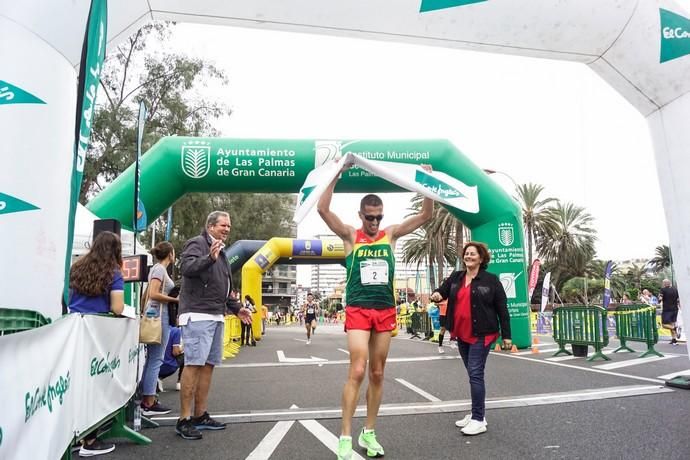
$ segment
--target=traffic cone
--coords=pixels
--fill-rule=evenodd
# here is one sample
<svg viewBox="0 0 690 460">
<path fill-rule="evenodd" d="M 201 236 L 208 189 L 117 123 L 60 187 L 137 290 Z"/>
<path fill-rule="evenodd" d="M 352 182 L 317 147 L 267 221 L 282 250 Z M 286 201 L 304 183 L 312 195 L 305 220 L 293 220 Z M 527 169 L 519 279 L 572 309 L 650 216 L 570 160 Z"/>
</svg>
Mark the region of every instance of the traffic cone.
<svg viewBox="0 0 690 460">
<path fill-rule="evenodd" d="M 534 354 L 539 354 L 540 352 L 538 347 L 537 346 L 533 346 L 531 351 L 533 355 Z"/>
<path fill-rule="evenodd" d="M 513 353 L 517 353 L 518 351 L 517 347 L 515 346 L 517 345 L 512 345 L 510 352 Z"/>
<path fill-rule="evenodd" d="M 533 339 L 533 345 L 535 344 L 539 344 L 540 342 L 539 343 L 539 338 L 536 336 L 534 336 Z"/>
<path fill-rule="evenodd" d="M 497 352 L 501 351 L 501 347 L 499 343 L 496 343 L 495 348 L 494 346 L 494 351 L 498 351 Z"/>
</svg>

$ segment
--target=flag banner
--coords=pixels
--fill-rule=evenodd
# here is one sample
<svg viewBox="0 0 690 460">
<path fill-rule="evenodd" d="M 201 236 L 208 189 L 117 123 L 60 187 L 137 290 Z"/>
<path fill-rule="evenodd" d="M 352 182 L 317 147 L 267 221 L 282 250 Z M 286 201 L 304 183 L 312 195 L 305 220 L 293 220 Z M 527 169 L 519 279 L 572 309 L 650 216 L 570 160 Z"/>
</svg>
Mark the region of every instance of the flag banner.
<svg viewBox="0 0 690 460">
<path fill-rule="evenodd" d="M 609 260 L 606 266 L 604 276 L 605 281 L 603 299 L 603 308 L 607 309 L 611 299 L 611 282 L 612 268 L 613 264 L 611 260 Z"/>
<path fill-rule="evenodd" d="M 106 52 L 107 32 L 107 0 L 92 0 L 88 17 L 82 50 L 78 82 L 77 103 L 77 110 L 75 126 L 75 145 L 73 155 L 68 231 L 65 259 L 65 275 L 63 297 L 66 305 L 68 299 L 69 271 L 71 264 L 71 253 L 74 235 L 76 209 L 79 198 L 83 174 L 96 106 L 96 100 L 103 63 Z"/>
<path fill-rule="evenodd" d="M 20 333 L 0 337 L 0 362 L 13 364 L 11 371 L 0 373 L 0 385 L 3 395 L 3 415 L 0 419 L 2 438 L 0 445 L 0 458 L 61 458 L 75 433 L 81 433 L 124 405 L 135 392 L 138 352 L 138 321 L 106 316 L 69 314 L 48 325 Z"/>
<path fill-rule="evenodd" d="M 528 301 L 530 302 L 537 284 L 540 270 L 540 259 L 535 259 L 532 264 L 530 271 L 530 275 L 528 285 Z"/>
<path fill-rule="evenodd" d="M 293 219 L 297 224 L 302 220 L 318 200 L 326 188 L 342 169 L 343 165 L 348 165 L 361 168 L 404 189 L 418 193 L 441 203 L 469 213 L 479 213 L 478 191 L 476 186 L 469 186 L 454 178 L 442 172 L 424 170 L 421 166 L 412 164 L 367 159 L 349 152 L 337 161 L 332 160 L 310 172 L 300 190 L 297 208 Z"/>
<path fill-rule="evenodd" d="M 544 312 L 549 299 L 550 285 L 551 272 L 547 272 L 545 276 L 543 283 L 542 292 L 541 305 L 540 312 L 542 313 Z"/>
<path fill-rule="evenodd" d="M 137 121 L 137 138 L 134 186 L 134 204 L 135 214 L 133 220 L 133 227 L 136 232 L 143 232 L 147 226 L 147 218 L 144 204 L 140 198 L 140 168 L 145 121 L 147 113 L 146 107 L 143 101 L 141 101 L 139 107 L 139 113 Z"/>
<path fill-rule="evenodd" d="M 0 146 L 0 256 L 4 260 L 0 265 L 0 308 L 33 310 L 54 321 L 62 315 L 61 301 L 65 280 L 65 254 L 72 251 L 66 246 L 67 238 L 74 139 L 74 121 L 77 73 L 73 65 L 47 42 L 44 34 L 32 32 L 26 25 L 11 19 L 7 9 L 0 8 L 0 82 L 0 99 L 7 103 L 0 106 L 0 128 L 2 135 Z M 27 2 L 21 2 L 14 5 L 23 8 Z M 38 18 L 34 13 L 26 18 Z"/>
</svg>

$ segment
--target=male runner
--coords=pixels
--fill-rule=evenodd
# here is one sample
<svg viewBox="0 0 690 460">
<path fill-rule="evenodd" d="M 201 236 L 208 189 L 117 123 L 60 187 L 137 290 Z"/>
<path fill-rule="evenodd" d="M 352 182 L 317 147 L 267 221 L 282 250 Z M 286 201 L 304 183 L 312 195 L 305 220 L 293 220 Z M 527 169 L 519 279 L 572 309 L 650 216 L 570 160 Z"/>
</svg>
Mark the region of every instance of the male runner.
<svg viewBox="0 0 690 460">
<path fill-rule="evenodd" d="M 366 448 L 368 457 L 379 457 L 384 455 L 384 449 L 377 441 L 375 433 L 375 423 L 382 397 L 385 365 L 391 340 L 391 332 L 396 326 L 396 312 L 393 283 L 395 262 L 394 251 L 396 242 L 401 236 L 411 233 L 431 219 L 433 210 L 433 201 L 425 197 L 420 213 L 406 218 L 401 224 L 388 226 L 383 231 L 379 228 L 383 215 L 383 203 L 377 195 L 367 195 L 361 200 L 359 214 L 362 226 L 357 230 L 343 223 L 339 217 L 330 210 L 332 195 L 338 178 L 336 177 L 318 200 L 318 212 L 329 228 L 344 241 L 347 274 L 346 295 L 347 301 L 345 327 L 350 355 L 350 366 L 342 397 L 342 424 L 337 459 L 350 460 L 353 454 L 351 429 L 352 419 L 359 396 L 359 392 L 368 364 L 367 413 L 366 423 L 358 438 L 359 447 Z M 425 170 L 430 171 L 430 166 L 423 166 Z"/>
<path fill-rule="evenodd" d="M 311 342 L 311 336 L 313 331 L 315 331 L 317 323 L 316 319 L 316 315 L 318 304 L 314 301 L 314 297 L 312 293 L 307 293 L 307 301 L 304 305 L 302 309 L 304 314 L 305 319 L 305 323 L 307 334 L 307 340 L 306 344 L 309 345 Z"/>
</svg>

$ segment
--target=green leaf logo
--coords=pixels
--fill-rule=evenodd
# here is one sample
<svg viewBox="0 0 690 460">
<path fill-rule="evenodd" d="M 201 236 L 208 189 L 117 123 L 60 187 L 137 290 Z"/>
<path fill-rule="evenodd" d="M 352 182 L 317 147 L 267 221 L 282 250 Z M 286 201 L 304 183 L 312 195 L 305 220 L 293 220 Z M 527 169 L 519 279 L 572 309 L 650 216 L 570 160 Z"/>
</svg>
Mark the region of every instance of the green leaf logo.
<svg viewBox="0 0 690 460">
<path fill-rule="evenodd" d="M 440 197 L 445 199 L 460 198 L 466 196 L 455 188 L 440 180 L 422 171 L 417 170 L 415 173 L 415 182 L 416 182 Z"/>
<path fill-rule="evenodd" d="M 300 205 L 302 205 L 309 195 L 314 191 L 315 187 L 316 186 L 313 186 L 309 187 L 305 187 L 300 191 L 301 193 L 301 198 L 299 204 Z"/>
<path fill-rule="evenodd" d="M 24 90 L 0 79 L 0 105 L 17 104 L 45 104 L 45 102 Z"/>
<path fill-rule="evenodd" d="M 0 215 L 40 209 L 37 207 L 29 203 L 6 194 L 0 193 Z"/>
<path fill-rule="evenodd" d="M 184 145 L 181 150 L 181 159 L 183 172 L 189 177 L 193 179 L 200 179 L 206 176 L 210 170 L 211 163 L 210 158 L 210 146 L 206 145 Z"/>
<path fill-rule="evenodd" d="M 690 20 L 673 12 L 664 9 L 660 9 L 660 27 L 661 33 L 660 56 L 660 64 L 690 54 Z"/>
<path fill-rule="evenodd" d="M 420 8 L 420 13 L 437 10 L 450 8 L 472 4 L 486 1 L 488 0 L 422 0 Z"/>
</svg>

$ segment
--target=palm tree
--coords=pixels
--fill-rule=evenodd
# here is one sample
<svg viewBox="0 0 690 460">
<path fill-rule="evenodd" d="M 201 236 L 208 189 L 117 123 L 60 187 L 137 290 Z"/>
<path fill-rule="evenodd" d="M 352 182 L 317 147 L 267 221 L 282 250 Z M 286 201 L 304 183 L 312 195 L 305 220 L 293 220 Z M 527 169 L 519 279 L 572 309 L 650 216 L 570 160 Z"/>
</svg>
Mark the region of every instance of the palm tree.
<svg viewBox="0 0 690 460">
<path fill-rule="evenodd" d="M 554 267 L 556 278 L 560 278 L 564 275 L 571 277 L 584 275 L 586 266 L 595 254 L 594 242 L 596 241 L 596 230 L 592 227 L 593 217 L 582 208 L 571 203 L 557 202 L 555 206 L 548 208 L 544 211 L 543 221 L 536 234 L 536 249 L 545 262 Z"/>
<path fill-rule="evenodd" d="M 644 265 L 638 265 L 633 263 L 631 267 L 627 271 L 624 276 L 628 280 L 632 283 L 638 292 L 638 294 L 641 289 L 641 284 L 642 278 L 644 278 L 646 274 L 646 269 Z"/>
<path fill-rule="evenodd" d="M 626 288 L 626 284 L 620 269 L 616 263 L 612 263 L 610 287 L 612 298 L 620 298 L 625 292 Z M 594 259 L 588 263 L 585 269 L 585 276 L 590 279 L 595 280 L 605 280 L 605 271 L 607 262 L 599 259 Z"/>
<path fill-rule="evenodd" d="M 545 212 L 548 204 L 559 201 L 551 197 L 540 199 L 539 195 L 543 192 L 544 187 L 540 185 L 531 183 L 517 185 L 515 198 L 522 208 L 522 214 L 525 237 L 528 247 L 528 263 L 531 264 L 533 260 L 533 242 L 536 241 L 536 235 L 539 231 L 540 227 L 545 223 Z"/>
<path fill-rule="evenodd" d="M 457 253 L 463 245 L 464 237 L 464 225 L 458 220 L 443 206 L 435 206 L 432 219 L 419 230 L 413 234 L 413 238 L 407 241 L 403 247 L 403 260 L 407 263 L 421 263 L 421 251 L 428 251 L 426 259 L 430 272 L 435 264 L 438 272 L 431 275 L 432 288 L 437 280 L 439 285 L 443 278 L 445 265 L 455 265 L 458 259 Z M 421 208 L 423 197 L 418 194 L 411 200 L 410 215 L 418 213 Z M 406 260 L 408 256 L 407 250 L 409 244 L 410 262 Z M 427 240 L 425 242 L 419 241 L 415 243 L 409 242 L 421 239 Z"/>
<path fill-rule="evenodd" d="M 673 274 L 672 261 L 672 257 L 671 252 L 669 246 L 666 245 L 656 246 L 655 253 L 655 257 L 647 262 L 646 267 L 650 268 L 655 274 L 657 274 L 669 268 L 671 275 Z"/>
</svg>

